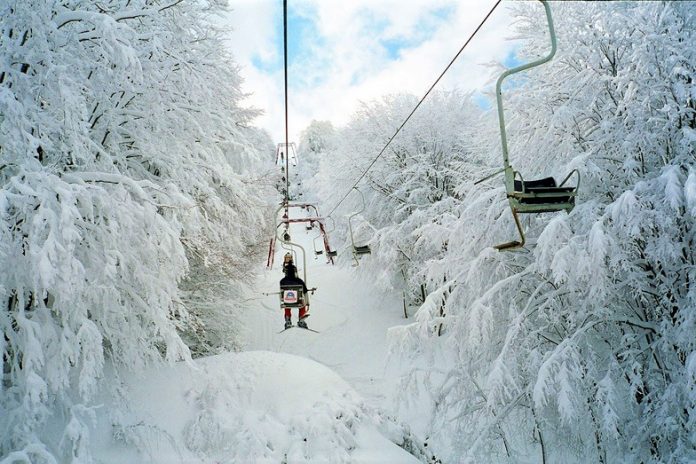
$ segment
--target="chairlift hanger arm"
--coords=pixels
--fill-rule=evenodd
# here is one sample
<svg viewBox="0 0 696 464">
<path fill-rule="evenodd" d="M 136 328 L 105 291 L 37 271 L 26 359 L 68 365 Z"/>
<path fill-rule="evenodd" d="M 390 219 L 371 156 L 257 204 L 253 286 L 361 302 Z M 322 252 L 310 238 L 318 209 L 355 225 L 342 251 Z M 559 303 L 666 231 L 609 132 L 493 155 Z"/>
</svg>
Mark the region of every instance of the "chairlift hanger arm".
<svg viewBox="0 0 696 464">
<path fill-rule="evenodd" d="M 288 245 L 292 247 L 296 247 L 300 249 L 302 253 L 303 261 L 303 267 L 304 281 L 307 282 L 307 272 L 306 257 L 306 253 L 304 249 L 300 244 L 283 239 L 285 238 L 281 235 L 279 235 L 280 230 L 280 226 L 285 224 L 282 222 L 276 227 L 276 239 L 280 241 L 284 245 Z M 276 218 L 279 215 L 280 211 L 284 209 L 285 205 L 281 205 L 276 211 Z"/>
<path fill-rule="evenodd" d="M 356 187 L 352 188 L 357 191 L 360 195 L 361 201 L 361 207 L 360 211 L 355 212 L 349 216 L 348 220 L 349 224 L 349 230 L 351 238 L 352 250 L 353 258 L 356 264 L 355 265 L 359 265 L 358 256 L 366 254 L 371 254 L 371 250 L 369 245 L 357 245 L 355 244 L 352 226 L 352 218 L 362 213 L 365 209 L 365 202 L 363 193 Z"/>
<path fill-rule="evenodd" d="M 515 171 L 510 164 L 502 98 L 502 85 L 505 78 L 511 75 L 546 63 L 552 59 L 557 49 L 556 38 L 550 7 L 547 0 L 538 0 L 543 4 L 547 20 L 551 44 L 551 48 L 548 54 L 541 58 L 507 70 L 501 74 L 496 83 L 496 96 L 501 138 L 506 192 L 512 215 L 520 237 L 520 241 L 513 241 L 494 246 L 499 250 L 505 250 L 519 248 L 525 244 L 525 235 L 519 217 L 520 213 L 531 213 L 554 212 L 564 210 L 568 212 L 574 208 L 576 196 L 580 181 L 579 171 L 574 170 L 558 185 L 552 176 L 534 180 L 524 180 L 520 172 Z M 574 173 L 578 179 L 574 187 L 564 185 Z M 477 183 L 492 177 L 488 176 Z"/>
<path fill-rule="evenodd" d="M 354 240 L 354 236 L 352 226 L 352 219 L 363 212 L 365 208 L 364 196 L 360 190 L 353 186 L 353 190 L 357 191 L 360 196 L 361 200 L 361 209 L 358 211 L 352 213 L 348 218 L 349 226 L 349 230 L 351 238 L 351 243 L 354 250 L 356 247 Z"/>
<path fill-rule="evenodd" d="M 326 253 L 327 259 L 327 263 L 335 264 L 333 258 L 337 256 L 337 250 L 331 250 L 327 231 L 323 222 L 318 222 L 319 226 L 320 233 L 318 237 L 323 236 L 324 249 Z M 335 222 L 334 225 L 335 227 Z M 333 223 L 333 219 L 332 220 Z"/>
<path fill-rule="evenodd" d="M 554 57 L 557 49 L 557 42 L 550 7 L 547 0 L 539 0 L 543 5 L 545 10 L 551 41 L 551 49 L 546 56 L 528 63 L 509 69 L 502 73 L 496 83 L 496 96 L 502 147 L 504 162 L 504 170 L 511 169 L 509 162 L 508 147 L 506 134 L 504 113 L 502 97 L 502 86 L 504 79 L 511 75 L 539 66 L 548 62 Z"/>
</svg>

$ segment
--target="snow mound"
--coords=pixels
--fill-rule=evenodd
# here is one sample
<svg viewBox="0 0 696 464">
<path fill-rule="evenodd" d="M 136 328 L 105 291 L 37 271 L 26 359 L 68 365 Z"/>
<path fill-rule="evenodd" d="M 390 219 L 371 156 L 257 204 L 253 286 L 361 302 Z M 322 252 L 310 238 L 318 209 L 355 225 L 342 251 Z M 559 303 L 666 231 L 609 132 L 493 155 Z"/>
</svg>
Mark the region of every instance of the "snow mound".
<svg viewBox="0 0 696 464">
<path fill-rule="evenodd" d="M 127 409 L 121 416 L 99 419 L 92 444 L 96 462 L 111 463 L 147 462 L 152 463 L 290 463 L 313 462 L 341 463 L 394 462 L 418 462 L 415 458 L 384 437 L 379 431 L 380 421 L 354 389 L 327 367 L 313 361 L 293 355 L 260 351 L 219 355 L 160 369 L 130 379 L 124 393 L 129 403 L 126 407 L 108 407 L 112 411 Z"/>
</svg>

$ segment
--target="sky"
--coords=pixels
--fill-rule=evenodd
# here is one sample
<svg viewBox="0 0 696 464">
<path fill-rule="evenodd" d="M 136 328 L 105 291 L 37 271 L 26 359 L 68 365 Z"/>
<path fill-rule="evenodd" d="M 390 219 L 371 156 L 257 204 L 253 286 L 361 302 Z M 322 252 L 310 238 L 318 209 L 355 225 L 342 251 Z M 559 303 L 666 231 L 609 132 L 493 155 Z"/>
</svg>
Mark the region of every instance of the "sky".
<svg viewBox="0 0 696 464">
<path fill-rule="evenodd" d="M 410 93 L 421 98 L 496 2 L 493 0 L 288 0 L 288 101 L 290 142 L 298 142 L 300 133 L 313 120 L 329 120 L 337 127 L 346 124 L 361 103 L 392 93 Z M 243 88 L 249 95 L 244 104 L 264 110 L 264 114 L 255 121 L 256 125 L 267 130 L 276 143 L 284 140 L 283 54 L 283 17 L 282 0 L 228 0 L 231 10 L 225 19 L 231 28 L 229 45 L 245 81 Z M 487 94 L 492 96 L 497 65 L 514 62 L 513 20 L 503 1 L 436 88 L 470 90 L 481 105 L 486 105 Z M 544 9 L 539 5 L 541 19 Z"/>
</svg>

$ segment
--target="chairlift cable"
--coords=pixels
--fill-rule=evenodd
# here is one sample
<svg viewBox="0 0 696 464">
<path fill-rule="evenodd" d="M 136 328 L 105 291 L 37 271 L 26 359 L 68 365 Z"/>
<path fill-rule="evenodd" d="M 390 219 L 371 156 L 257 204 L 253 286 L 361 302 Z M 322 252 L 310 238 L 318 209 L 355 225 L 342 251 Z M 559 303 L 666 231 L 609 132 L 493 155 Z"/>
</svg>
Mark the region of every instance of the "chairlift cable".
<svg viewBox="0 0 696 464">
<path fill-rule="evenodd" d="M 285 204 L 289 205 L 289 181 L 290 177 L 289 168 L 288 118 L 288 56 L 287 33 L 287 0 L 283 0 L 283 30 L 284 34 L 283 38 L 284 52 L 284 101 L 285 109 L 284 107 L 285 115 L 285 148 L 286 152 L 285 161 L 285 176 L 286 180 L 285 199 Z"/>
<path fill-rule="evenodd" d="M 494 5 L 456 54 L 430 87 L 403 122 L 387 142 L 376 157 L 372 161 L 365 170 L 348 190 L 338 203 L 334 206 L 326 216 L 330 216 L 345 200 L 376 162 L 384 153 L 391 143 L 434 88 L 458 58 L 471 41 L 476 35 L 498 6 L 502 0 L 497 0 Z"/>
</svg>

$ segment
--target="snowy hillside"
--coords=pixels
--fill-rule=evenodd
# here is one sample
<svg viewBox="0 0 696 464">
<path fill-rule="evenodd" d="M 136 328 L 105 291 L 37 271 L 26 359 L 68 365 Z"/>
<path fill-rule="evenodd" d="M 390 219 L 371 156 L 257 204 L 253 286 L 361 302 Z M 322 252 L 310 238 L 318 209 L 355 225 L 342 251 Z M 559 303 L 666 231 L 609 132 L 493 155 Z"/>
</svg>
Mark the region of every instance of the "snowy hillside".
<svg viewBox="0 0 696 464">
<path fill-rule="evenodd" d="M 264 273 L 250 296 L 246 310 L 248 329 L 245 334 L 248 351 L 208 357 L 144 372 L 128 379 L 120 392 L 127 400 L 127 410 L 120 410 L 121 401 L 107 401 L 103 409 L 116 414 L 99 414 L 90 447 L 95 459 L 106 464 L 143 462 L 156 463 L 336 463 L 397 463 L 422 462 L 400 446 L 423 458 L 427 450 L 388 412 L 391 402 L 387 394 L 395 380 L 387 375 L 388 327 L 403 322 L 401 301 L 388 293 L 381 292 L 351 269 L 326 264 L 324 258 L 316 259 L 308 255 L 308 285 L 319 287 L 311 305 L 310 326 L 321 333 L 294 328 L 281 333 L 283 320 L 276 294 L 263 297 L 262 293 L 276 292 L 281 274 L 278 264 L 286 250 L 280 248 L 276 253 L 276 267 Z M 314 232 L 307 233 L 302 225 L 293 225 L 290 230 L 296 241 L 311 250 Z"/>
<path fill-rule="evenodd" d="M 399 463 L 420 462 L 381 435 L 390 431 L 389 424 L 381 423 L 379 417 L 351 387 L 331 370 L 313 361 L 293 355 L 260 351 L 249 351 L 215 356 L 143 373 L 130 379 L 127 386 L 129 404 L 119 419 L 114 442 L 111 418 L 100 417 L 90 445 L 96 460 L 105 464 L 146 462 L 162 464 L 185 463 L 297 463 L 308 462 L 343 463 Z M 106 404 L 108 410 L 117 411 L 119 404 Z"/>
</svg>

